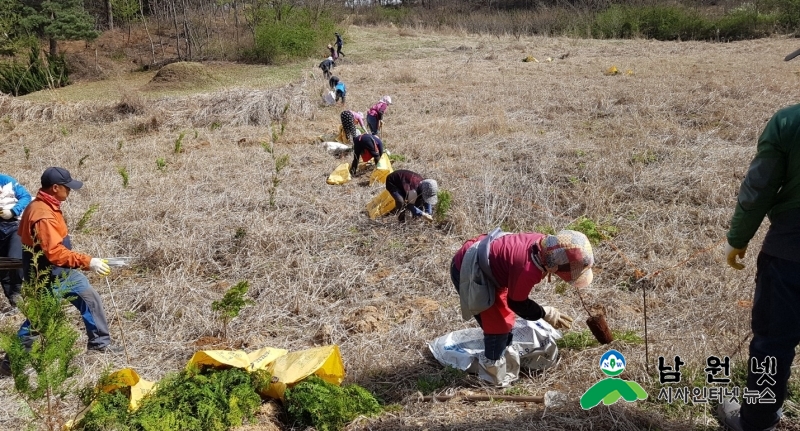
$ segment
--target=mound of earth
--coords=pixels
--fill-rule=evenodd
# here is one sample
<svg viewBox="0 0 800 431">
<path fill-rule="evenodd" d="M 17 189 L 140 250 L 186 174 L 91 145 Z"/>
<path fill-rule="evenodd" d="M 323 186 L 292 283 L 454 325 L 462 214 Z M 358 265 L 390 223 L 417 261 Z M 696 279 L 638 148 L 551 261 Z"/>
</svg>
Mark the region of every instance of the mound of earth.
<svg viewBox="0 0 800 431">
<path fill-rule="evenodd" d="M 194 88 L 215 83 L 217 80 L 207 69 L 203 64 L 194 62 L 175 62 L 167 65 L 161 68 L 145 87 L 144 90 L 177 90 Z"/>
</svg>

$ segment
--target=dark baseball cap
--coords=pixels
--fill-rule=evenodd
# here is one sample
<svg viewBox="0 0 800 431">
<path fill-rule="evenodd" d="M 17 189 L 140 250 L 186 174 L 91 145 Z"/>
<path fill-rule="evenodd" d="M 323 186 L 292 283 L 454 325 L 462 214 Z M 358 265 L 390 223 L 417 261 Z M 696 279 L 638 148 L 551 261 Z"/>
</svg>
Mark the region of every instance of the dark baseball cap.
<svg viewBox="0 0 800 431">
<path fill-rule="evenodd" d="M 83 186 L 83 182 L 73 179 L 70 174 L 66 169 L 59 167 L 48 167 L 43 173 L 41 177 L 41 184 L 44 189 L 55 184 L 63 185 L 71 189 L 75 190 L 79 189 Z"/>
</svg>

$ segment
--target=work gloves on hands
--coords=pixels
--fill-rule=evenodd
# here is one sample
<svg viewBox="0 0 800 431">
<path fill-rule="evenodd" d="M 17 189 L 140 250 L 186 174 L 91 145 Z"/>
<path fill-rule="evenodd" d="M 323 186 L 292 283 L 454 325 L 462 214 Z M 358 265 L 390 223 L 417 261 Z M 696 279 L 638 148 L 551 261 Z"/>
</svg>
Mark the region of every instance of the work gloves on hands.
<svg viewBox="0 0 800 431">
<path fill-rule="evenodd" d="M 0 211 L 0 218 L 4 219 L 5 220 L 9 220 L 14 216 L 13 212 L 9 209 L 3 209 L 1 210 Z"/>
<path fill-rule="evenodd" d="M 737 256 L 741 259 L 743 259 L 747 249 L 747 245 L 743 248 L 735 248 L 730 245 L 726 243 L 724 251 L 727 260 L 727 264 L 736 270 L 740 270 L 744 268 L 744 265 L 736 261 Z"/>
<path fill-rule="evenodd" d="M 422 215 L 422 218 L 429 222 L 433 222 L 433 216 L 425 212 L 422 212 L 421 217 Z"/>
<path fill-rule="evenodd" d="M 553 307 L 549 306 L 542 306 L 545 313 L 544 320 L 552 326 L 557 329 L 569 329 L 573 321 L 573 318 L 561 312 L 557 309 Z"/>
<path fill-rule="evenodd" d="M 104 259 L 96 258 L 92 258 L 90 262 L 89 268 L 96 273 L 103 276 L 107 276 L 111 273 L 111 269 L 107 263 Z"/>
</svg>

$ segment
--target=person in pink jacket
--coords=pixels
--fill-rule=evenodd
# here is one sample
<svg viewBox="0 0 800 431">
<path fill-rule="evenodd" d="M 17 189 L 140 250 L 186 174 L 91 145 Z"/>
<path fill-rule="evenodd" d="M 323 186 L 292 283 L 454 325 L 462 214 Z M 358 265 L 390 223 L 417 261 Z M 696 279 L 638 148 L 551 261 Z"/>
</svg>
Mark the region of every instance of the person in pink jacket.
<svg viewBox="0 0 800 431">
<path fill-rule="evenodd" d="M 370 133 L 378 135 L 382 127 L 383 117 L 386 110 L 392 103 L 391 97 L 387 95 L 381 98 L 379 102 L 373 105 L 369 110 L 366 118 Z"/>
</svg>

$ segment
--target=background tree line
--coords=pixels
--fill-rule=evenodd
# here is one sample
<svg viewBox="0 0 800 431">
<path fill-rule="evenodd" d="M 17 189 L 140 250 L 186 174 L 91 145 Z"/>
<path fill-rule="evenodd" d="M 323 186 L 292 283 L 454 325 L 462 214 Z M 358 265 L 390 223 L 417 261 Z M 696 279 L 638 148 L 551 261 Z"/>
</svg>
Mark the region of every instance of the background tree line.
<svg viewBox="0 0 800 431">
<path fill-rule="evenodd" d="M 156 66 L 174 60 L 223 60 L 257 62 L 266 64 L 319 55 L 341 23 L 368 25 L 392 23 L 411 28 L 455 29 L 473 33 L 512 34 L 517 37 L 534 34 L 602 38 L 653 38 L 663 40 L 698 40 L 721 41 L 762 37 L 775 33 L 794 33 L 800 25 L 800 0 L 691 0 L 668 2 L 653 0 L 284 0 L 0 0 L 0 93 L 23 94 L 41 88 L 66 85 L 68 81 L 68 61 L 59 56 L 58 41 L 77 40 L 93 41 L 102 31 L 117 29 L 125 31 L 130 41 L 132 29 L 144 30 L 150 48 L 146 66 Z M 43 56 L 38 52 L 45 47 Z"/>
</svg>

